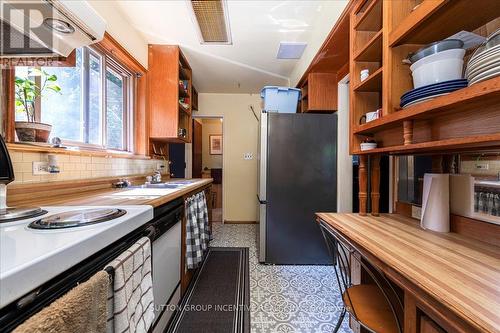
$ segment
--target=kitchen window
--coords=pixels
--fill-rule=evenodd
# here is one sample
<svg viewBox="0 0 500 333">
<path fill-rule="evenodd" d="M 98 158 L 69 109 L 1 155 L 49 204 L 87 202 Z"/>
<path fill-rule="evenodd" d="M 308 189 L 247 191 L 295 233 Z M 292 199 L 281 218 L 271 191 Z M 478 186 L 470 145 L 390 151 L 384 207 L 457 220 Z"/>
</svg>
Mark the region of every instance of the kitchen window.
<svg viewBox="0 0 500 333">
<path fill-rule="evenodd" d="M 19 78 L 31 78 L 40 88 L 49 76 L 55 76 L 58 80 L 50 81 L 59 87 L 60 91 L 45 89 L 42 94 L 35 102 L 35 109 L 39 110 L 36 121 L 52 125 L 51 138 L 59 137 L 66 145 L 83 146 L 124 151 L 133 151 L 132 132 L 134 80 L 134 76 L 116 61 L 97 48 L 89 47 L 84 47 L 76 50 L 76 67 L 17 67 L 15 75 Z M 26 120 L 26 114 L 16 109 L 16 121 Z"/>
</svg>

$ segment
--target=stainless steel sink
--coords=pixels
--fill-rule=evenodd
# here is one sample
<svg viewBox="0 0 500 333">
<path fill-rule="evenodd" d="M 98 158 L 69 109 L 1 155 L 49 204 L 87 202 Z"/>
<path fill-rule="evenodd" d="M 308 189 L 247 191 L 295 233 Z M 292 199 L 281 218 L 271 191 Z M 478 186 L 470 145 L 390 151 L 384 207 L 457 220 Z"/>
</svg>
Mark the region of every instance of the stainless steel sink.
<svg viewBox="0 0 500 333">
<path fill-rule="evenodd" d="M 166 184 L 171 184 L 188 185 L 196 182 L 198 180 L 192 180 L 187 179 L 183 180 L 179 180 L 166 182 Z"/>
<path fill-rule="evenodd" d="M 130 187 L 133 188 L 150 188 L 169 189 L 175 189 L 180 187 L 184 185 L 178 184 L 159 183 L 155 184 L 144 184 Z"/>
<path fill-rule="evenodd" d="M 195 180 L 179 180 L 177 181 L 171 181 L 163 183 L 148 183 L 136 186 L 133 186 L 133 188 L 151 188 L 170 189 L 175 189 L 181 187 L 186 186 L 195 182 L 197 181 Z"/>
</svg>

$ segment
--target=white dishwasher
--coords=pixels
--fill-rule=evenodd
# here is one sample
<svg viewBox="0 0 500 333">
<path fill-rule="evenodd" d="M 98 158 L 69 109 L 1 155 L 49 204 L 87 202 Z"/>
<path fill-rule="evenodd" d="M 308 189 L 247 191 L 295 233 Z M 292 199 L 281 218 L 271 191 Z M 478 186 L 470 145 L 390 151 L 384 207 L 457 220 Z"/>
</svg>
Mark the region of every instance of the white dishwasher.
<svg viewBox="0 0 500 333">
<path fill-rule="evenodd" d="M 153 327 L 153 332 L 163 332 L 180 299 L 180 286 L 181 246 L 182 225 L 181 221 L 184 208 L 184 201 L 181 199 L 155 209 L 155 217 L 151 225 L 155 227 L 155 234 L 152 246 L 152 254 L 153 290 L 155 309 L 155 323 Z"/>
</svg>

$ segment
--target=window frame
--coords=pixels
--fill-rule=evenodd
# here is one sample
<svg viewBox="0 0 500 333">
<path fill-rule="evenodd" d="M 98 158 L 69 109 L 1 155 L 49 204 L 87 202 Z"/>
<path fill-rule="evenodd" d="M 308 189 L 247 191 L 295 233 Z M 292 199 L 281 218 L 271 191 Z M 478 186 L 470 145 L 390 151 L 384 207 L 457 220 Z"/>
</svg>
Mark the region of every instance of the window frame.
<svg viewBox="0 0 500 333">
<path fill-rule="evenodd" d="M 82 89 L 80 104 L 82 112 L 80 134 L 82 141 L 73 140 L 61 138 L 63 144 L 68 146 L 86 148 L 93 150 L 97 150 L 114 151 L 122 153 L 134 153 L 134 137 L 133 122 L 135 114 L 135 94 L 137 93 L 136 86 L 136 76 L 129 70 L 102 48 L 98 45 L 82 46 L 82 76 L 80 82 Z M 106 73 L 108 68 L 122 79 L 123 85 L 123 124 L 122 149 L 109 147 L 107 143 L 107 104 Z M 100 110 L 100 143 L 96 144 L 90 142 L 90 128 L 88 125 L 90 117 L 89 98 L 90 85 L 89 81 L 90 73 L 90 56 L 94 56 L 100 60 Z M 43 112 L 41 109 L 41 97 L 38 97 L 35 102 L 40 108 L 39 118 Z"/>
<path fill-rule="evenodd" d="M 146 104 L 147 96 L 148 69 L 139 61 L 109 33 L 105 32 L 102 40 L 92 45 L 104 51 L 108 55 L 114 58 L 132 73 L 134 77 L 133 89 L 134 93 L 133 110 L 133 126 L 130 130 L 133 140 L 133 152 L 117 151 L 110 151 L 103 149 L 86 149 L 83 147 L 77 150 L 90 156 L 116 156 L 137 159 L 150 158 L 151 153 L 150 149 L 149 126 L 149 111 Z M 14 79 L 16 66 L 28 65 L 34 62 L 26 61 L 3 69 L 0 77 L 3 88 L 1 92 L 0 97 L 5 100 L 0 109 L 3 119 L 2 123 L 3 127 L 3 132 L 10 149 L 16 150 L 42 152 L 50 153 L 54 151 L 54 148 L 50 148 L 46 145 L 27 145 L 20 143 L 16 143 L 15 126 L 15 88 Z M 37 59 L 40 61 L 45 61 L 53 67 L 70 67 L 75 65 L 76 58 L 74 50 L 68 57 L 44 58 Z M 70 154 L 71 149 L 62 149 Z M 61 148 L 57 148 L 58 153 Z"/>
</svg>

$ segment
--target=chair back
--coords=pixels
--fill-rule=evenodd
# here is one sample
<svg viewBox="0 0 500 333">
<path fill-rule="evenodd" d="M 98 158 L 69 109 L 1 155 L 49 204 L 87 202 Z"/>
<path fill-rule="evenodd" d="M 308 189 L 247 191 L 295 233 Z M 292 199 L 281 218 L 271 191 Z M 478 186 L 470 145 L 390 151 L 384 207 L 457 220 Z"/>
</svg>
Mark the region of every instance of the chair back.
<svg viewBox="0 0 500 333">
<path fill-rule="evenodd" d="M 326 223 L 321 221 L 321 230 L 329 252 L 332 258 L 337 281 L 341 294 L 344 306 L 357 322 L 372 332 L 373 329 L 364 325 L 358 319 L 356 311 L 362 309 L 356 309 L 356 303 L 352 301 L 349 288 L 357 284 L 361 284 L 360 275 L 364 279 L 369 280 L 368 284 L 374 284 L 379 288 L 391 310 L 398 327 L 399 332 L 403 332 L 402 319 L 404 311 L 403 302 L 400 296 L 386 277 L 383 272 L 370 263 L 352 243 L 331 227 Z M 353 271 L 359 271 L 359 274 L 354 275 Z"/>
</svg>

